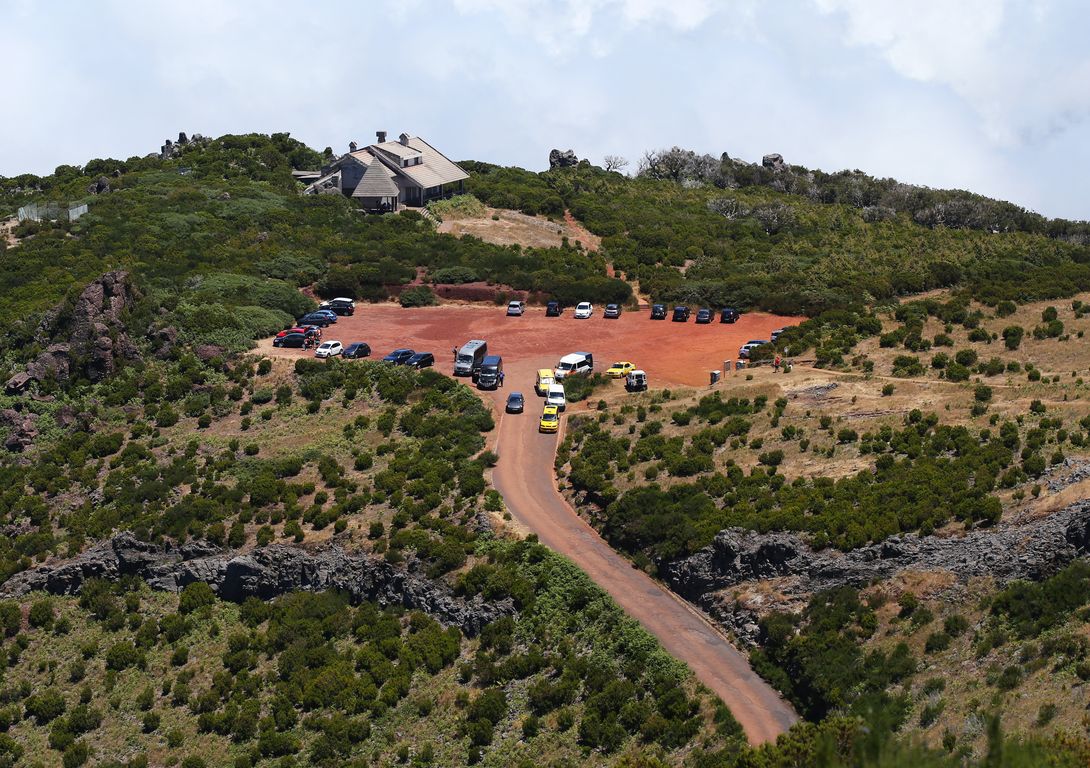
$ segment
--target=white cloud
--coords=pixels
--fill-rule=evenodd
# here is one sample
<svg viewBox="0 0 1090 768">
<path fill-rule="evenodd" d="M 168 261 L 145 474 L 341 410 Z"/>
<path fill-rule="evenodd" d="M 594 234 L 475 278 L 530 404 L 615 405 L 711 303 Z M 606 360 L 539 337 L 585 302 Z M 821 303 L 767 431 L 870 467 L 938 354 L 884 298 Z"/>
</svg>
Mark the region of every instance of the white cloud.
<svg viewBox="0 0 1090 768">
<path fill-rule="evenodd" d="M 1085 29 L 1090 19 L 1084 3 L 1041 0 L 1029 4 L 1004 0 L 923 0 L 907 3 L 896 0 L 813 0 L 822 12 L 843 18 L 846 44 L 875 48 L 896 73 L 915 80 L 947 86 L 978 113 L 986 137 L 997 146 L 1006 147 L 1045 141 L 1080 123 L 1090 112 L 1090 60 L 1085 45 L 1080 44 L 1073 30 Z"/>
</svg>

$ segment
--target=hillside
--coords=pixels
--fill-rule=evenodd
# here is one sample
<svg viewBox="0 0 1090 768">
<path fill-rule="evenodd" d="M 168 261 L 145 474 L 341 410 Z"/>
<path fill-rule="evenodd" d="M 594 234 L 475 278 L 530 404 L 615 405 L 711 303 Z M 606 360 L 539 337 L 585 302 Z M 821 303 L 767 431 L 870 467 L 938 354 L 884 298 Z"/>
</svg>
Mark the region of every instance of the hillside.
<svg viewBox="0 0 1090 768">
<path fill-rule="evenodd" d="M 1090 326 L 1090 250 L 1085 223 L 1056 221 L 968 193 L 908 187 L 855 172 L 829 175 L 771 161 L 761 166 L 673 150 L 654 154 L 632 179 L 584 164 L 539 174 L 468 161 L 470 197 L 436 205 L 432 215 L 365 216 L 341 195 L 304 196 L 290 173 L 327 159 L 284 134 L 193 138 L 170 153 L 59 168 L 53 176 L 0 179 L 0 216 L 28 203 L 87 202 L 89 212 L 75 222 L 20 222 L 0 244 L 3 335 L 0 454 L 0 615 L 7 666 L 0 698 L 0 765 L 591 765 L 747 768 L 830 765 L 1081 765 L 1090 751 L 1084 727 L 1090 509 L 1082 501 L 1090 472 L 1090 358 L 1081 343 Z M 728 707 L 575 565 L 538 543 L 491 477 L 521 454 L 498 438 L 516 428 L 534 447 L 535 476 L 563 512 L 569 503 L 616 551 L 704 612 L 804 720 L 771 744 L 751 747 Z M 536 413 L 499 430 L 506 390 L 490 396 L 446 376 L 453 331 L 526 340 L 502 352 L 524 380 L 575 338 L 616 346 L 635 339 L 666 380 L 672 360 L 700 369 L 675 380 L 700 381 L 735 350 L 719 345 L 730 325 L 636 327 L 636 299 L 772 312 L 798 323 L 752 355 L 754 366 L 706 389 L 670 386 L 630 395 L 600 376 L 572 382 L 560 437 L 536 434 Z M 351 326 L 390 346 L 411 335 L 436 352 L 437 368 L 418 371 L 373 360 L 315 360 L 308 351 L 274 348 L 268 339 L 326 297 L 345 295 L 360 302 Z M 504 294 L 626 305 L 622 321 L 590 320 L 577 331 L 495 330 L 503 306 L 434 307 L 437 287 L 471 284 Z M 792 358 L 791 372 L 759 363 Z"/>
</svg>

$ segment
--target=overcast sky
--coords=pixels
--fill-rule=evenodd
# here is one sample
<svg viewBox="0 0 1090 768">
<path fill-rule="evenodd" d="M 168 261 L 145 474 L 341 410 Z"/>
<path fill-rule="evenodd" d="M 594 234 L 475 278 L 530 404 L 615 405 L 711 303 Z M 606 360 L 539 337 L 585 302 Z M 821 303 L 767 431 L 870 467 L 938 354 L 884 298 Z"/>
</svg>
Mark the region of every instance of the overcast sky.
<svg viewBox="0 0 1090 768">
<path fill-rule="evenodd" d="M 0 0 L 0 43 L 7 86 L 0 117 L 0 174 L 49 173 L 56 165 L 146 154 L 180 131 L 206 134 L 286 131 L 318 149 L 370 142 L 376 129 L 422 135 L 452 157 L 543 169 L 550 148 L 570 149 L 598 164 L 604 154 L 621 154 L 635 163 L 645 149 L 674 146 L 757 161 L 775 151 L 789 162 L 830 171 L 851 168 L 931 186 L 964 188 L 1015 202 L 1051 216 L 1090 219 L 1090 44 L 1090 6 L 1079 0 L 780 0 L 555 0 L 401 0 L 397 3 L 320 1 L 110 0 L 95 2 Z"/>
</svg>

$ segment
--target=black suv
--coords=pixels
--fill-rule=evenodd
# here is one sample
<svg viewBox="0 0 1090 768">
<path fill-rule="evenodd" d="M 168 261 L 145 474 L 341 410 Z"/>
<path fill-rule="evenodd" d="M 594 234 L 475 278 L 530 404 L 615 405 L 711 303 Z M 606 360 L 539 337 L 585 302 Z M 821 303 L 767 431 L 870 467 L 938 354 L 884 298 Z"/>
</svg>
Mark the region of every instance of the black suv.
<svg viewBox="0 0 1090 768">
<path fill-rule="evenodd" d="M 353 302 L 343 300 L 333 299 L 333 300 L 322 302 L 320 306 L 321 309 L 328 309 L 341 316 L 353 316 L 355 307 Z"/>
<path fill-rule="evenodd" d="M 546 311 L 545 313 L 547 317 L 557 317 L 561 315 L 561 304 L 557 301 L 549 301 L 546 305 Z"/>
<path fill-rule="evenodd" d="M 695 323 L 700 324 L 706 324 L 711 323 L 712 317 L 712 313 L 710 309 L 705 308 L 701 308 L 697 311 Z"/>
<path fill-rule="evenodd" d="M 415 351 L 407 348 L 400 348 L 394 350 L 383 358 L 383 362 L 388 362 L 400 365 L 404 364 L 415 355 Z"/>
<path fill-rule="evenodd" d="M 434 366 L 434 357 L 433 353 L 421 352 L 412 355 L 404 363 L 407 367 L 419 369 L 422 368 Z"/>
<path fill-rule="evenodd" d="M 307 336 L 302 333 L 288 333 L 288 334 L 274 338 L 273 343 L 273 347 L 296 348 L 303 348 L 307 341 Z"/>
<path fill-rule="evenodd" d="M 604 311 L 603 317 L 606 319 L 618 319 L 621 314 L 621 307 L 617 304 L 607 304 Z"/>
<path fill-rule="evenodd" d="M 371 353 L 371 349 L 367 343 L 359 342 L 350 344 L 344 348 L 341 356 L 345 359 L 349 359 L 369 357 Z"/>
<path fill-rule="evenodd" d="M 691 312 L 690 308 L 683 306 L 674 306 L 672 320 L 675 322 L 687 322 L 690 316 Z"/>
<path fill-rule="evenodd" d="M 738 311 L 732 308 L 723 308 L 720 313 L 720 323 L 733 323 L 737 321 L 740 315 Z"/>
<path fill-rule="evenodd" d="M 665 320 L 667 312 L 665 304 L 652 304 L 650 319 L 655 320 Z"/>
</svg>

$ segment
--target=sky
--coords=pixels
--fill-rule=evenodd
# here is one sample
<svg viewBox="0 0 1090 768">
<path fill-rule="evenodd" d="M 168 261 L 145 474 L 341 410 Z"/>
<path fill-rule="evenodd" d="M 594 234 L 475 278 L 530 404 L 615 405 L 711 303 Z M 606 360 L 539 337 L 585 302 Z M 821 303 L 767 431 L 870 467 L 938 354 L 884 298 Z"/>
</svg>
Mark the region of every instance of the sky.
<svg viewBox="0 0 1090 768">
<path fill-rule="evenodd" d="M 57 165 L 148 154 L 179 133 L 287 132 L 317 149 L 369 143 L 377 130 L 423 136 L 449 156 L 542 170 L 552 148 L 569 149 L 599 165 L 606 154 L 623 155 L 633 171 L 644 151 L 674 146 L 753 161 L 776 151 L 790 163 L 831 171 L 849 168 L 926 186 L 961 188 L 1014 202 L 1049 216 L 1090 220 L 1090 12 L 1084 0 L 719 0 L 312 0 L 306 4 L 281 0 L 101 0 L 97 2 L 0 0 L 0 33 L 7 97 L 0 101 L 0 175 L 51 172 Z"/>
</svg>

